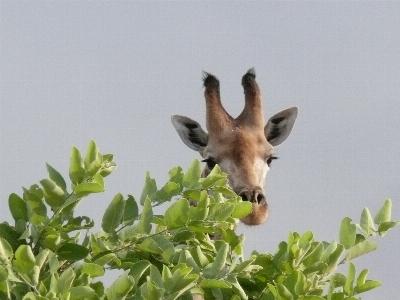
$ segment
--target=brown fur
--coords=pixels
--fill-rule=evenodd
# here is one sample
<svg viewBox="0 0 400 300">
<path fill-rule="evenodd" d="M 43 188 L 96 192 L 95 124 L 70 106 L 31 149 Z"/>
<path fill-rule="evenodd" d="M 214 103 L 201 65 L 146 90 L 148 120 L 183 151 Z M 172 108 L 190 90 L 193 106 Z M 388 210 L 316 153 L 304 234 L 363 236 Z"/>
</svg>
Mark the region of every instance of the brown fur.
<svg viewBox="0 0 400 300">
<path fill-rule="evenodd" d="M 199 152 L 207 163 L 202 176 L 207 176 L 213 163 L 218 163 L 222 170 L 227 173 L 230 184 L 236 193 L 240 195 L 243 199 L 251 202 L 253 207 L 252 213 L 241 220 L 247 225 L 256 225 L 263 223 L 268 215 L 268 207 L 265 196 L 264 189 L 265 181 L 270 162 L 274 159 L 274 146 L 278 145 L 284 141 L 290 133 L 297 116 L 297 108 L 293 107 L 285 110 L 273 116 L 264 128 L 264 121 L 260 89 L 257 84 L 254 70 L 250 69 L 242 78 L 242 84 L 245 96 L 245 103 L 244 108 L 240 115 L 235 119 L 228 114 L 221 103 L 219 80 L 215 76 L 208 73 L 204 73 L 205 98 L 206 102 L 206 122 L 208 133 L 204 132 L 198 123 L 186 117 L 180 116 L 173 116 L 172 121 L 181 138 L 188 147 Z"/>
<path fill-rule="evenodd" d="M 232 187 L 236 193 L 243 196 L 249 194 L 248 200 L 253 203 L 253 213 L 241 220 L 246 224 L 251 225 L 257 225 L 262 223 L 266 220 L 268 213 L 268 206 L 263 195 L 264 176 L 260 176 L 260 172 L 256 172 L 257 167 L 256 164 L 257 160 L 265 160 L 273 154 L 273 148 L 267 141 L 262 131 L 258 130 L 255 132 L 246 127 L 237 127 L 228 131 L 222 132 L 219 135 L 215 134 L 209 136 L 209 142 L 203 155 L 204 158 L 211 156 L 220 166 L 222 170 L 228 174 L 228 178 Z M 254 199 L 252 191 L 257 191 L 257 193 L 262 195 L 263 199 L 259 203 Z"/>
</svg>

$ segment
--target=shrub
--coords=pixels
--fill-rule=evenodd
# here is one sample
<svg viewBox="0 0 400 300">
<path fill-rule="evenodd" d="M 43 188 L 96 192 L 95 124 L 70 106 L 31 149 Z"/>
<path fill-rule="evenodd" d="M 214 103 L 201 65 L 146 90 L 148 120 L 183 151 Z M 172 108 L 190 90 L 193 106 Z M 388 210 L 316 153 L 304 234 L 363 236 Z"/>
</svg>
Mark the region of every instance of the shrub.
<svg viewBox="0 0 400 300">
<path fill-rule="evenodd" d="M 251 212 L 251 204 L 240 199 L 229 186 L 226 175 L 216 166 L 207 178 L 201 178 L 201 163 L 196 159 L 185 173 L 179 166 L 169 170 L 169 181 L 159 189 L 153 179 L 147 173 L 144 188 L 138 203 L 133 196 L 117 194 L 111 201 L 102 218 L 101 232 L 91 232 L 95 222 L 88 216 L 74 216 L 75 208 L 87 196 L 104 191 L 104 178 L 113 172 L 116 165 L 111 154 L 100 155 L 96 143 L 91 141 L 84 159 L 78 149 L 73 147 L 69 171 L 71 186 L 70 192 L 63 177 L 51 166 L 47 165 L 49 177 L 23 191 L 22 197 L 12 193 L 9 198 L 9 207 L 16 224 L 0 223 L 0 299 L 71 299 L 191 299 L 194 294 L 202 295 L 206 299 L 281 299 L 326 300 L 353 299 L 358 295 L 381 285 L 377 280 L 367 280 L 368 269 L 357 272 L 351 260 L 375 250 L 378 245 L 370 239 L 377 234 L 382 236 L 399 222 L 391 221 L 391 201 L 387 199 L 373 220 L 367 208 L 363 209 L 359 225 L 346 216 L 341 223 L 338 242 L 317 241 L 310 230 L 304 233 L 290 232 L 288 240 L 280 243 L 275 254 L 253 252 L 248 259 L 243 256 L 243 237 L 234 233 L 238 220 Z M 120 269 L 121 275 L 107 287 L 101 280 L 107 270 Z M 166 202 L 172 202 L 163 215 L 154 215 L 152 208 Z M 339 264 L 348 264 L 347 274 L 339 274 L 336 270 Z M 191 206 L 189 202 L 195 202 L 196 206 Z"/>
</svg>

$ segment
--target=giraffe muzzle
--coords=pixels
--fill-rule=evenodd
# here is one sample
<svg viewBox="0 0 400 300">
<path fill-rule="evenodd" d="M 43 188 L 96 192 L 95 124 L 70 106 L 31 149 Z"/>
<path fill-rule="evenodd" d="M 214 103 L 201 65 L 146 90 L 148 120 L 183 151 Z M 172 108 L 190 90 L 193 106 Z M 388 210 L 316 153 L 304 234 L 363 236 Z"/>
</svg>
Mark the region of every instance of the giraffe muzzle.
<svg viewBox="0 0 400 300">
<path fill-rule="evenodd" d="M 266 203 L 266 199 L 264 195 L 262 190 L 258 189 L 254 190 L 243 190 L 237 195 L 241 196 L 243 201 L 248 201 L 252 203 L 256 203 L 260 205 L 265 205 Z"/>
</svg>

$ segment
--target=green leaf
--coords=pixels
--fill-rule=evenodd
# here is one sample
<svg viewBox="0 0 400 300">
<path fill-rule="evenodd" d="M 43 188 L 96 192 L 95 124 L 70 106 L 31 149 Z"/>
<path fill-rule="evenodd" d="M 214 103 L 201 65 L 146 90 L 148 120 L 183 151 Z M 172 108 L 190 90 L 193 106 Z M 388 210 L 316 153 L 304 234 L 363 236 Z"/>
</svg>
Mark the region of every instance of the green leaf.
<svg viewBox="0 0 400 300">
<path fill-rule="evenodd" d="M 219 165 L 215 165 L 215 166 L 208 175 L 207 177 L 202 180 L 201 184 L 203 189 L 208 189 L 210 188 L 220 180 L 225 178 L 228 176 L 225 174 L 221 173 L 221 169 L 220 169 Z"/>
<path fill-rule="evenodd" d="M 68 221 L 68 223 L 62 226 L 54 226 L 58 229 L 63 232 L 67 233 L 73 231 L 84 229 L 89 229 L 93 227 L 95 222 L 88 217 L 86 216 L 80 216 L 82 217 L 70 218 Z"/>
<path fill-rule="evenodd" d="M 345 258 L 346 261 L 349 261 L 358 257 L 364 255 L 377 249 L 378 245 L 374 242 L 372 241 L 366 240 L 364 241 L 359 243 L 355 245 L 349 249 Z"/>
<path fill-rule="evenodd" d="M 7 269 L 6 265 L 0 264 L 0 283 L 1 283 L 5 282 L 8 278 L 9 273 L 8 271 L 8 267 Z M 1 296 L 1 288 L 0 290 L 0 298 Z"/>
<path fill-rule="evenodd" d="M 314 242 L 311 246 L 310 250 L 309 250 L 307 255 L 303 262 L 304 265 L 308 267 L 316 263 L 320 262 L 324 252 L 324 248 L 322 243 L 320 242 Z"/>
<path fill-rule="evenodd" d="M 86 172 L 88 176 L 93 176 L 99 172 L 99 171 L 102 167 L 101 155 L 99 154 L 98 158 L 96 160 L 89 164 L 90 165 L 86 168 Z M 103 173 L 104 175 L 104 170 L 101 171 L 103 172 L 98 174 L 103 177 L 102 174 Z"/>
<path fill-rule="evenodd" d="M 248 270 L 250 266 L 251 267 L 252 266 L 255 259 L 254 256 L 252 259 L 246 260 L 235 266 L 235 270 L 234 268 L 235 273 L 240 273 L 240 272 Z"/>
<path fill-rule="evenodd" d="M 36 184 L 34 184 L 30 186 L 28 191 L 29 193 L 30 194 L 35 195 L 37 198 L 42 199 L 43 197 L 43 192 L 41 188 Z M 24 200 L 26 200 L 27 195 L 24 194 Z M 24 189 L 23 187 L 24 192 L 26 191 L 25 187 Z"/>
<path fill-rule="evenodd" d="M 46 164 L 47 169 L 49 176 L 49 178 L 58 186 L 62 188 L 62 190 L 66 192 L 66 183 L 64 179 L 61 175 L 60 173 L 47 163 Z"/>
<path fill-rule="evenodd" d="M 93 278 L 96 277 L 103 276 L 104 274 L 104 269 L 99 265 L 95 263 L 86 263 L 86 262 L 81 265 L 80 265 L 79 269 L 82 274 L 86 274 Z"/>
<path fill-rule="evenodd" d="M 59 249 L 58 248 L 57 253 L 59 260 L 77 261 L 82 259 L 86 257 L 89 253 L 89 250 L 85 247 L 81 245 L 72 243 L 66 243 L 62 245 L 61 245 Z"/>
<path fill-rule="evenodd" d="M 91 140 L 88 147 L 84 161 L 85 167 L 88 168 L 92 162 L 96 161 L 96 160 L 98 156 L 98 148 L 96 144 L 93 140 Z"/>
<path fill-rule="evenodd" d="M 85 195 L 81 194 L 80 195 L 73 193 L 71 194 L 69 194 L 69 195 L 64 203 L 59 209 L 58 213 L 64 212 L 62 213 L 66 214 L 69 213 L 74 210 L 77 205 L 78 205 Z"/>
<path fill-rule="evenodd" d="M 367 280 L 365 283 L 355 288 L 355 292 L 358 294 L 366 292 L 382 285 L 382 283 L 378 281 L 372 280 Z"/>
<path fill-rule="evenodd" d="M 124 199 L 123 198 L 122 194 L 118 193 L 113 199 L 107 208 L 103 216 L 102 221 L 102 228 L 105 232 L 110 233 L 114 232 L 115 230 L 121 223 L 126 203 Z"/>
<path fill-rule="evenodd" d="M 184 187 L 189 188 L 193 188 L 197 186 L 201 177 L 202 170 L 200 161 L 196 159 L 196 160 L 193 161 L 191 165 L 187 171 L 184 175 L 182 183 Z"/>
<path fill-rule="evenodd" d="M 81 194 L 98 193 L 103 192 L 105 191 L 104 186 L 104 182 L 103 177 L 99 174 L 95 174 L 90 182 L 86 182 L 76 185 L 74 190 L 76 194 Z"/>
<path fill-rule="evenodd" d="M 324 273 L 328 266 L 326 263 L 320 262 L 316 262 L 308 267 L 303 271 L 303 275 L 304 273 L 305 275 L 317 272 L 320 273 Z"/>
<path fill-rule="evenodd" d="M 349 249 L 351 247 L 355 244 L 356 236 L 356 225 L 351 223 L 352 221 L 353 220 L 348 217 L 346 217 L 342 220 L 341 224 L 339 236 L 340 240 L 340 243 L 344 245 L 345 249 Z"/>
<path fill-rule="evenodd" d="M 39 269 L 41 269 L 43 265 L 47 260 L 48 256 L 50 252 L 50 250 L 46 249 L 44 249 L 36 256 L 35 261 L 35 265 L 39 267 Z"/>
<path fill-rule="evenodd" d="M 321 261 L 324 261 L 336 250 L 337 246 L 337 242 L 334 240 L 328 245 L 327 245 L 322 256 Z M 328 244 L 326 243 L 324 242 L 324 244 Z"/>
<path fill-rule="evenodd" d="M 22 245 L 16 250 L 15 255 L 15 259 L 13 262 L 14 267 L 20 272 L 24 274 L 28 274 L 33 268 L 34 267 L 36 262 L 35 257 L 30 246 L 26 245 Z"/>
<path fill-rule="evenodd" d="M 157 287 L 152 281 L 148 280 L 140 287 L 140 291 L 142 299 L 146 299 L 153 300 L 163 299 L 164 291 L 166 290 Z"/>
<path fill-rule="evenodd" d="M 48 298 L 36 295 L 32 292 L 27 292 L 29 293 L 26 293 L 24 297 L 23 296 L 22 300 L 48 300 Z M 24 294 L 24 292 L 21 293 Z M 21 289 L 21 286 L 20 287 Z"/>
<path fill-rule="evenodd" d="M 232 217 L 234 218 L 238 218 L 240 219 L 248 215 L 252 212 L 252 203 L 249 201 L 243 201 L 236 204 L 232 213 Z"/>
<path fill-rule="evenodd" d="M 145 182 L 140 199 L 140 204 L 143 205 L 147 197 L 151 200 L 153 200 L 157 191 L 157 187 L 156 182 L 153 178 L 150 177 L 150 173 L 147 171 L 146 173 Z"/>
<path fill-rule="evenodd" d="M 158 244 L 156 243 L 152 237 L 148 237 L 144 239 L 142 243 L 136 246 L 137 249 L 142 251 L 144 252 L 148 252 L 148 253 L 161 255 L 162 254 L 162 250 Z"/>
<path fill-rule="evenodd" d="M 217 192 L 222 194 L 226 196 L 232 197 L 236 197 L 238 195 L 228 186 L 218 186 L 213 189 L 214 192 Z"/>
<path fill-rule="evenodd" d="M 226 261 L 229 249 L 229 245 L 227 243 L 223 243 L 219 250 L 211 267 L 211 273 L 215 279 L 216 278 L 220 275 L 220 273 L 226 265 Z"/>
<path fill-rule="evenodd" d="M 204 233 L 215 234 L 216 230 L 215 226 L 215 222 L 211 221 L 191 221 L 187 227 L 190 231 L 198 233 Z"/>
<path fill-rule="evenodd" d="M 119 232 L 119 237 L 124 241 L 131 240 L 135 238 L 139 234 L 146 234 L 150 233 L 152 227 L 151 223 L 153 218 L 153 214 L 150 200 L 148 197 L 144 203 L 143 212 L 142 210 L 141 216 L 138 223 L 124 228 Z"/>
<path fill-rule="evenodd" d="M 209 197 L 206 191 L 201 191 L 198 202 L 197 201 L 197 206 L 191 206 L 189 210 L 189 219 L 192 220 L 197 220 L 201 221 L 206 219 L 209 213 L 210 198 Z"/>
<path fill-rule="evenodd" d="M 228 276 L 227 281 L 232 285 L 232 289 L 235 293 L 235 294 L 239 296 L 238 300 L 239 299 L 248 299 L 248 297 L 246 293 L 243 289 L 239 282 L 238 281 L 236 277 L 232 276 Z M 232 300 L 232 298 L 230 299 Z"/>
<path fill-rule="evenodd" d="M 130 195 L 128 195 L 128 198 L 127 198 L 124 210 L 123 219 L 123 224 L 125 225 L 129 225 L 133 224 L 134 220 L 138 217 L 138 206 L 136 201 L 134 197 Z"/>
<path fill-rule="evenodd" d="M 244 240 L 244 236 L 242 235 L 238 236 L 235 232 L 234 230 L 230 229 L 225 229 L 227 230 L 223 230 L 221 234 L 222 234 L 223 240 L 228 243 L 229 243 L 230 247 L 235 250 L 240 250 L 235 248 L 239 246 L 241 246 Z"/>
<path fill-rule="evenodd" d="M 339 273 L 335 273 L 331 278 L 330 280 L 330 284 L 334 287 L 344 287 L 344 286 L 346 283 L 346 278 L 343 274 Z"/>
<path fill-rule="evenodd" d="M 360 286 L 364 284 L 367 276 L 369 272 L 369 270 L 368 269 L 364 269 L 359 275 L 357 279 L 357 286 Z"/>
<path fill-rule="evenodd" d="M 173 168 L 168 172 L 169 176 L 169 181 L 179 184 L 181 187 L 182 183 L 184 174 L 182 171 L 182 168 L 178 166 Z"/>
<path fill-rule="evenodd" d="M 134 264 L 130 269 L 129 274 L 134 281 L 135 282 L 139 282 L 140 279 L 147 270 L 151 265 L 149 261 L 143 260 L 141 260 Z"/>
<path fill-rule="evenodd" d="M 56 254 L 52 253 L 54 252 L 49 252 L 48 258 L 49 270 L 50 274 L 54 274 L 58 272 L 58 268 L 60 264 L 57 258 Z"/>
<path fill-rule="evenodd" d="M 118 165 L 114 162 L 110 161 L 111 162 L 103 162 L 102 167 L 100 173 L 100 174 L 102 177 L 106 177 L 112 173 L 116 167 Z M 104 155 L 103 158 L 104 160 Z"/>
<path fill-rule="evenodd" d="M 380 225 L 381 223 L 388 222 L 391 220 L 391 216 L 392 202 L 390 199 L 386 199 L 383 205 L 378 212 L 374 219 L 375 224 Z"/>
<path fill-rule="evenodd" d="M 71 180 L 74 184 L 81 184 L 85 176 L 85 170 L 83 166 L 83 162 L 82 157 L 80 152 L 76 147 L 72 147 L 72 153 L 70 161 L 69 174 L 69 176 Z"/>
<path fill-rule="evenodd" d="M 339 244 L 338 243 L 337 247 L 334 252 L 331 253 L 333 254 L 330 254 L 327 261 L 328 267 L 325 273 L 328 274 L 329 274 L 337 268 L 339 261 L 341 256 L 345 250 L 343 245 Z"/>
<path fill-rule="evenodd" d="M 7 281 L 6 283 L 5 281 L 1 283 L 0 284 L 0 297 L 2 297 L 4 299 L 9 299 L 11 298 L 9 285 Z M 22 294 L 23 296 L 23 293 Z"/>
<path fill-rule="evenodd" d="M 103 162 L 113 162 L 114 155 L 112 154 L 103 154 L 102 157 Z"/>
<path fill-rule="evenodd" d="M 293 296 L 287 288 L 283 285 L 279 283 L 276 283 L 276 290 L 278 294 L 281 297 L 278 299 L 287 300 L 292 300 L 294 299 Z"/>
<path fill-rule="evenodd" d="M 168 266 L 164 265 L 163 264 L 162 275 L 162 279 L 165 287 L 167 291 L 170 291 L 171 289 L 171 285 L 173 284 L 172 279 L 172 274 Z"/>
<path fill-rule="evenodd" d="M 271 293 L 274 297 L 270 299 L 276 299 L 278 296 L 276 288 L 271 283 L 267 283 L 268 288 Z"/>
<path fill-rule="evenodd" d="M 161 255 L 164 260 L 169 263 L 171 263 L 174 257 L 175 252 L 175 248 L 173 243 L 162 235 L 156 235 L 152 237 L 154 238 L 153 239 L 157 244 L 159 248 L 160 248 L 162 252 Z"/>
<path fill-rule="evenodd" d="M 200 246 L 196 246 L 196 248 L 191 250 L 192 257 L 193 257 L 196 262 L 197 265 L 203 267 L 201 268 L 205 268 L 209 263 L 209 261 L 207 257 L 202 251 Z"/>
<path fill-rule="evenodd" d="M 295 290 L 295 286 L 299 278 L 299 274 L 298 271 L 295 270 L 289 274 L 288 275 L 285 279 L 285 280 L 281 282 L 288 290 L 292 295 L 296 295 Z"/>
<path fill-rule="evenodd" d="M 44 179 L 40 181 L 40 182 L 43 188 L 46 202 L 51 208 L 56 208 L 62 205 L 65 201 L 66 192 L 53 181 L 50 179 Z"/>
<path fill-rule="evenodd" d="M 153 265 L 150 265 L 150 274 L 149 278 L 153 284 L 154 283 L 157 287 L 162 288 L 163 288 L 163 284 L 161 275 L 157 268 Z"/>
<path fill-rule="evenodd" d="M 186 264 L 188 266 L 192 268 L 193 268 L 192 273 L 200 274 L 200 269 L 199 267 L 193 258 L 191 254 L 188 250 L 183 250 L 180 254 L 178 263 Z"/>
<path fill-rule="evenodd" d="M 115 280 L 107 290 L 106 288 L 105 295 L 106 293 L 108 299 L 124 299 L 126 295 L 127 296 L 129 292 L 134 286 L 135 282 L 133 278 L 129 275 L 129 271 L 125 271 L 122 275 Z"/>
<path fill-rule="evenodd" d="M 306 292 L 307 284 L 307 280 L 305 276 L 302 272 L 298 271 L 293 271 L 295 272 L 299 273 L 298 274 L 297 280 L 295 286 L 295 294 L 298 295 L 304 295 Z"/>
<path fill-rule="evenodd" d="M 116 254 L 112 253 L 109 252 L 111 251 L 103 251 L 105 252 L 101 252 L 92 258 L 93 263 L 99 265 L 99 266 L 103 266 L 107 264 L 112 261 L 115 261 L 119 266 L 120 262 L 118 258 L 117 258 Z"/>
<path fill-rule="evenodd" d="M 225 289 L 227 288 L 231 288 L 231 284 L 225 281 L 216 279 L 205 279 L 200 283 L 200 287 L 203 288 L 221 288 Z"/>
<path fill-rule="evenodd" d="M 366 235 L 368 237 L 375 234 L 375 228 L 373 220 L 368 208 L 364 208 L 361 215 L 360 224 L 361 228 Z"/>
<path fill-rule="evenodd" d="M 37 286 L 39 282 L 40 268 L 36 265 L 35 265 L 30 273 L 30 275 L 31 281 L 33 285 Z"/>
<path fill-rule="evenodd" d="M 144 203 L 142 214 L 142 215 L 139 221 L 140 233 L 144 233 L 149 234 L 152 228 L 151 223 L 153 216 L 153 214 L 150 199 L 149 201 L 148 197 Z"/>
<path fill-rule="evenodd" d="M 178 278 L 180 279 L 174 281 L 174 277 L 172 278 L 172 282 L 174 282 L 173 286 L 172 286 L 170 298 L 175 299 L 186 292 L 188 290 L 195 286 L 194 282 L 198 279 L 198 275 L 194 274 L 189 274 L 191 275 L 183 275 Z M 184 299 L 193 299 L 188 297 L 191 293 L 186 293 L 187 297 L 183 297 L 181 298 Z M 177 273 L 176 271 L 174 275 Z"/>
<path fill-rule="evenodd" d="M 57 290 L 59 293 L 63 293 L 68 292 L 72 285 L 72 283 L 76 275 L 72 268 L 67 268 L 67 269 L 63 271 L 63 272 L 60 276 L 57 282 Z"/>
<path fill-rule="evenodd" d="M 229 217 L 230 217 L 234 209 L 234 204 L 228 202 L 226 203 L 215 203 L 215 204 L 211 206 L 209 215 L 210 219 L 217 221 L 224 221 Z"/>
<path fill-rule="evenodd" d="M 9 225 L 5 222 L 0 224 L 0 238 L 2 238 L 7 241 L 14 251 L 20 246 L 23 244 L 26 244 L 26 240 L 20 239 L 20 233 L 15 230 L 15 228 Z"/>
<path fill-rule="evenodd" d="M 15 221 L 22 220 L 26 222 L 28 221 L 27 210 L 27 206 L 24 200 L 14 193 L 11 193 L 9 197 L 9 206 L 12 216 Z"/>
<path fill-rule="evenodd" d="M 304 244 L 310 242 L 311 244 L 314 240 L 314 235 L 312 231 L 307 231 L 300 237 L 299 242 L 300 244 Z"/>
<path fill-rule="evenodd" d="M 78 300 L 83 299 L 81 300 L 88 299 L 94 299 L 96 298 L 96 294 L 95 290 L 88 286 L 77 286 L 75 287 L 71 287 L 70 290 L 70 300 Z"/>
<path fill-rule="evenodd" d="M 398 221 L 387 221 L 389 222 L 384 222 L 380 224 L 379 223 L 378 232 L 380 236 L 384 236 L 389 229 L 394 227 L 398 225 L 400 222 Z"/>
<path fill-rule="evenodd" d="M 203 191 L 202 191 L 198 189 L 185 189 L 183 192 L 183 197 L 187 199 L 189 199 L 194 202 L 199 201 L 200 196 Z M 205 190 L 204 192 L 206 192 Z"/>
<path fill-rule="evenodd" d="M 355 268 L 354 264 L 350 262 L 348 266 L 348 273 L 345 285 L 344 286 L 344 292 L 348 295 L 352 294 L 354 287 L 353 287 L 355 276 L 356 269 Z"/>
<path fill-rule="evenodd" d="M 167 226 L 171 228 L 184 226 L 188 222 L 189 210 L 189 203 L 185 198 L 181 198 L 170 206 L 166 211 L 165 213 L 164 220 L 167 225 Z"/>
<path fill-rule="evenodd" d="M 160 201 L 162 202 L 166 201 L 170 201 L 172 197 L 173 197 L 179 194 L 181 190 L 181 188 L 179 184 L 172 182 L 167 182 L 161 189 L 157 191 L 155 197 L 156 201 Z"/>
<path fill-rule="evenodd" d="M 0 255 L 1 261 L 11 261 L 11 260 L 13 257 L 13 251 L 10 244 L 4 239 L 5 238 L 0 237 Z"/>
<path fill-rule="evenodd" d="M 101 168 L 100 175 L 103 177 L 105 177 L 111 174 L 116 167 L 117 166 L 115 162 L 113 162 L 113 155 L 111 154 L 106 154 L 102 155 L 102 157 L 100 160 L 100 155 L 99 153 L 97 160 L 99 162 L 101 162 Z"/>
<path fill-rule="evenodd" d="M 29 220 L 32 224 L 37 225 L 45 223 L 47 219 L 47 210 L 42 198 L 43 198 L 43 194 L 39 193 L 42 192 L 39 188 L 36 189 L 32 187 L 30 188 L 32 189 L 28 190 L 24 189 L 24 198 L 26 199 L 27 209 L 27 213 Z"/>
</svg>

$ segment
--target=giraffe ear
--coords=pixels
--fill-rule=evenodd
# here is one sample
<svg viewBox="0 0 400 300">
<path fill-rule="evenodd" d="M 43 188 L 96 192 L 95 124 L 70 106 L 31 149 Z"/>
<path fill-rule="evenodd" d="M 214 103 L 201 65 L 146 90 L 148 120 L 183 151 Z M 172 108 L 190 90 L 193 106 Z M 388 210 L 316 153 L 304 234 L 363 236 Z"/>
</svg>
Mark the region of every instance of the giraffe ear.
<svg viewBox="0 0 400 300">
<path fill-rule="evenodd" d="M 271 117 L 264 128 L 264 133 L 267 140 L 272 146 L 276 146 L 280 144 L 285 141 L 290 134 L 298 114 L 298 109 L 296 106 L 291 108 L 287 109 L 280 112 Z"/>
<path fill-rule="evenodd" d="M 200 124 L 193 120 L 187 117 L 177 115 L 173 115 L 171 118 L 172 123 L 184 144 L 190 148 L 196 151 L 202 151 L 206 147 L 208 139 L 208 134 L 202 129 Z"/>
</svg>

